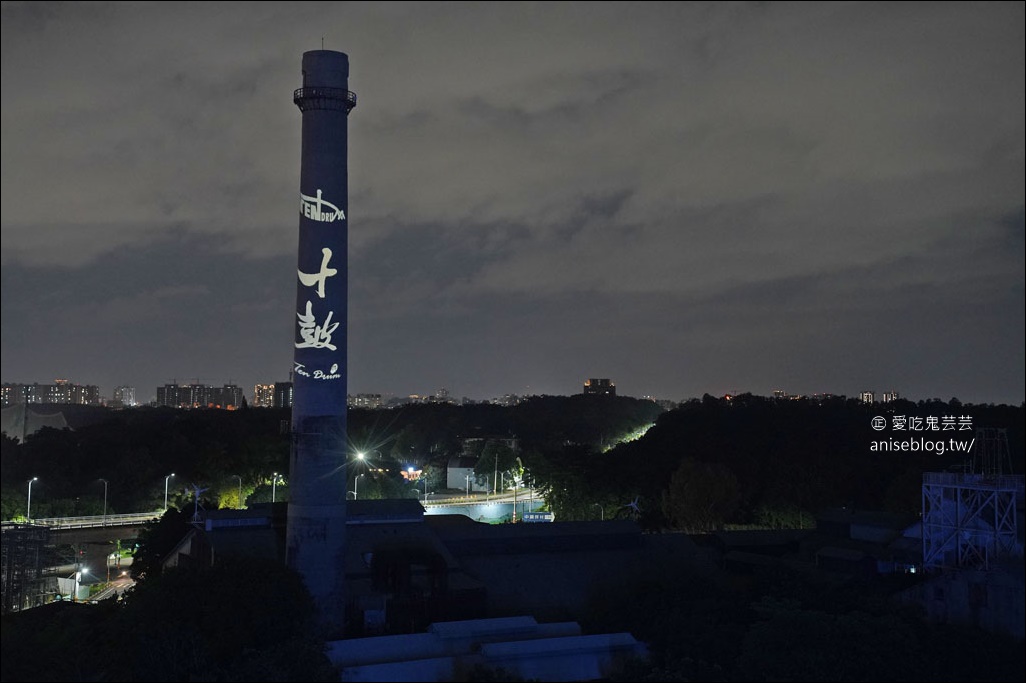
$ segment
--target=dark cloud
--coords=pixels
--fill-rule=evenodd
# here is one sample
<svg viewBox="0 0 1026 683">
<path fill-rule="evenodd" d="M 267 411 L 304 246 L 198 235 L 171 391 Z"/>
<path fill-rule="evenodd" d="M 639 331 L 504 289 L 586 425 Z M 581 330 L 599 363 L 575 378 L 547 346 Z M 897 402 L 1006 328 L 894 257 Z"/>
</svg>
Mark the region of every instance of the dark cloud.
<svg viewBox="0 0 1026 683">
<path fill-rule="evenodd" d="M 895 389 L 910 396 L 1020 402 L 1024 393 L 1024 11 L 1022 3 L 973 4 L 471 3 L 3 3 L 2 8 L 2 148 L 3 380 L 44 382 L 57 375 L 104 387 L 134 383 L 143 397 L 171 377 L 251 384 L 285 378 L 288 372 L 294 299 L 300 116 L 291 102 L 303 51 L 325 47 L 348 52 L 359 105 L 350 118 L 350 391 L 427 394 L 441 387 L 479 398 L 510 392 L 572 393 L 587 376 L 613 377 L 624 393 L 674 398 L 736 390 L 855 393 L 864 388 Z"/>
</svg>

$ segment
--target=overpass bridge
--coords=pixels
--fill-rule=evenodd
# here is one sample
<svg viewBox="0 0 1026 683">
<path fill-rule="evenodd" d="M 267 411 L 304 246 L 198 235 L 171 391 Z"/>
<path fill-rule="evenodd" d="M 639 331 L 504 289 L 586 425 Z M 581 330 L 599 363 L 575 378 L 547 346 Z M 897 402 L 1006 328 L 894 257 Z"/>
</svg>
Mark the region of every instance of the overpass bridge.
<svg viewBox="0 0 1026 683">
<path fill-rule="evenodd" d="M 29 522 L 3 522 L 4 567 L 3 576 L 3 611 L 7 612 L 36 605 L 56 590 L 52 584 L 55 578 L 65 579 L 83 569 L 83 584 L 107 580 L 112 568 L 120 569 L 120 558 L 112 556 L 121 542 L 133 543 L 144 525 L 160 518 L 164 511 L 55 518 L 37 518 Z"/>
<path fill-rule="evenodd" d="M 47 518 L 39 518 L 31 520 L 32 524 L 46 526 L 53 530 L 81 529 L 111 527 L 140 526 L 160 518 L 163 514 L 163 510 L 150 512 L 73 517 Z"/>
</svg>

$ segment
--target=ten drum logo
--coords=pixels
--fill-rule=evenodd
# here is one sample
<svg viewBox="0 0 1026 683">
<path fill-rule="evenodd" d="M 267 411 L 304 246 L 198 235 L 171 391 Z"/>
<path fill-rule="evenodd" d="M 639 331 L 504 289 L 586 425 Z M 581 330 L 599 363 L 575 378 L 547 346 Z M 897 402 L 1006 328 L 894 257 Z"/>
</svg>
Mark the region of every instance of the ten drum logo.
<svg viewBox="0 0 1026 683">
<path fill-rule="evenodd" d="M 301 194 L 301 215 L 313 220 L 324 222 L 333 222 L 337 220 L 345 221 L 346 217 L 343 210 L 322 198 L 322 190 L 318 189 L 315 197 Z"/>
</svg>

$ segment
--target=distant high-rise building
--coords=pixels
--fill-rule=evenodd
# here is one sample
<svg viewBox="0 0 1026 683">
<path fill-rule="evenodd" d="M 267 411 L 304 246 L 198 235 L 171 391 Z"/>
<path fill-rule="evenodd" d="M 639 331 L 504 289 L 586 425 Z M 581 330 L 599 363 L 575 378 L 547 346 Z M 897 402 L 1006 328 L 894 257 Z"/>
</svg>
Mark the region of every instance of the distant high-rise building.
<svg viewBox="0 0 1026 683">
<path fill-rule="evenodd" d="M 773 398 L 777 400 L 801 400 L 807 397 L 803 395 L 799 394 L 792 394 L 788 393 L 784 390 L 775 390 L 773 393 Z M 821 400 L 824 398 L 828 398 L 832 396 L 832 394 L 815 394 L 811 397 L 814 399 Z"/>
<path fill-rule="evenodd" d="M 294 388 L 292 382 L 276 382 L 274 385 L 273 407 L 278 408 L 292 408 L 294 401 Z"/>
<path fill-rule="evenodd" d="M 353 396 L 349 396 L 347 402 L 350 407 L 361 408 L 369 408 L 374 409 L 382 407 L 383 401 L 381 394 L 364 393 L 360 393 Z"/>
<path fill-rule="evenodd" d="M 156 392 L 156 402 L 158 406 L 180 408 L 187 408 L 200 407 L 198 394 L 200 390 L 200 385 L 188 385 L 184 386 L 173 383 L 157 387 Z"/>
<path fill-rule="evenodd" d="M 883 393 L 882 398 L 882 403 L 889 403 L 897 400 L 901 397 L 897 391 L 891 391 Z"/>
<path fill-rule="evenodd" d="M 227 384 L 221 387 L 216 387 L 195 383 L 187 385 L 169 384 L 157 388 L 157 405 L 178 408 L 217 408 L 233 410 L 238 408 L 242 405 L 243 393 L 241 388 L 233 384 Z"/>
<path fill-rule="evenodd" d="M 73 383 L 65 379 L 56 379 L 53 384 L 28 384 L 6 383 L 2 384 L 2 406 L 7 406 L 21 404 L 39 404 L 43 403 L 89 405 L 101 405 L 99 387 L 95 385 L 81 385 Z"/>
<path fill-rule="evenodd" d="M 27 390 L 30 385 L 3 383 L 0 389 L 0 404 L 5 407 L 22 404 L 29 403 Z"/>
<path fill-rule="evenodd" d="M 607 395 L 616 396 L 615 384 L 609 378 L 590 378 L 583 384 L 583 394 L 588 395 Z"/>
<path fill-rule="evenodd" d="M 214 400 L 212 407 L 216 407 L 228 409 L 236 409 L 242 406 L 244 399 L 244 393 L 241 387 L 233 384 L 226 384 L 218 390 L 212 392 Z"/>
<path fill-rule="evenodd" d="M 873 404 L 875 401 L 875 391 L 864 391 L 859 394 L 859 398 L 861 402 L 868 404 Z"/>
<path fill-rule="evenodd" d="M 254 407 L 269 408 L 274 407 L 274 394 L 275 384 L 258 384 L 254 386 Z"/>
<path fill-rule="evenodd" d="M 112 398 L 114 404 L 123 407 L 133 407 L 137 405 L 136 394 L 135 387 L 125 386 L 118 386 L 114 388 Z"/>
</svg>

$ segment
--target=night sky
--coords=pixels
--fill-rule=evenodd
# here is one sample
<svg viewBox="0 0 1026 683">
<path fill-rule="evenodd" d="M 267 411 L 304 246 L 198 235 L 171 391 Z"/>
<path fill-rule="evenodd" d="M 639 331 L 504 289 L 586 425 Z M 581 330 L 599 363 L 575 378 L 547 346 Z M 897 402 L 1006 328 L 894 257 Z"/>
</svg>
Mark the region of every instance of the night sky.
<svg viewBox="0 0 1026 683">
<path fill-rule="evenodd" d="M 166 382 L 238 383 L 251 396 L 253 384 L 286 380 L 293 361 L 301 115 L 292 102 L 304 51 L 325 48 L 348 53 L 359 104 L 349 118 L 350 230 L 349 393 L 430 394 L 444 387 L 457 397 L 578 393 L 587 377 L 612 378 L 621 394 L 671 399 L 739 391 L 847 394 L 896 390 L 906 398 L 1019 403 L 1024 399 L 1024 185 L 1024 3 L 778 4 L 573 4 L 2 3 L 2 380 L 48 383 L 58 377 L 102 388 L 131 384 L 145 402 Z"/>
</svg>

